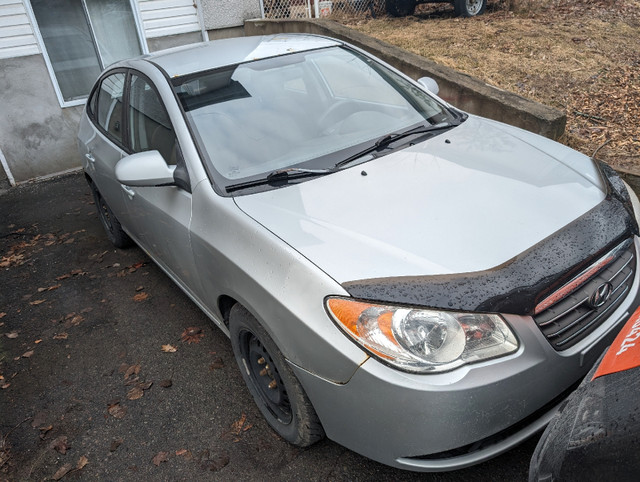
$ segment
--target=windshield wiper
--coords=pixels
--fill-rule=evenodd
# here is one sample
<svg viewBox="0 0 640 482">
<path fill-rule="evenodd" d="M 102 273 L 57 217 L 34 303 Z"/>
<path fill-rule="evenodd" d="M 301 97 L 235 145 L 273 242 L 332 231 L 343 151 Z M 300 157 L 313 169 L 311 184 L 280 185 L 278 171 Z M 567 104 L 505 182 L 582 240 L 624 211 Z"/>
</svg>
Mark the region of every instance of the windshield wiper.
<svg viewBox="0 0 640 482">
<path fill-rule="evenodd" d="M 333 169 L 315 169 L 293 168 L 287 168 L 285 169 L 275 170 L 267 175 L 266 177 L 249 181 L 229 185 L 224 189 L 228 192 L 231 192 L 247 188 L 268 184 L 281 185 L 286 184 L 291 180 L 324 175 L 333 172 Z"/>
<path fill-rule="evenodd" d="M 380 138 L 371 146 L 345 159 L 340 161 L 330 168 L 323 169 L 288 168 L 273 171 L 265 177 L 229 185 L 224 189 L 229 193 L 248 188 L 269 184 L 278 186 L 286 184 L 292 180 L 319 176 L 329 174 L 338 170 L 342 167 L 372 152 L 382 150 L 394 142 L 406 137 L 413 135 L 433 132 L 454 127 L 460 125 L 460 121 L 456 121 L 449 123 L 444 123 L 427 126 L 421 125 L 405 131 L 388 134 Z"/>
<path fill-rule="evenodd" d="M 364 156 L 373 152 L 382 150 L 392 143 L 409 136 L 418 134 L 434 132 L 455 127 L 460 125 L 460 121 L 453 121 L 455 122 L 437 124 L 428 126 L 421 125 L 406 131 L 393 133 L 386 135 L 380 138 L 371 146 L 335 164 L 330 170 L 333 171 L 338 169 Z"/>
</svg>

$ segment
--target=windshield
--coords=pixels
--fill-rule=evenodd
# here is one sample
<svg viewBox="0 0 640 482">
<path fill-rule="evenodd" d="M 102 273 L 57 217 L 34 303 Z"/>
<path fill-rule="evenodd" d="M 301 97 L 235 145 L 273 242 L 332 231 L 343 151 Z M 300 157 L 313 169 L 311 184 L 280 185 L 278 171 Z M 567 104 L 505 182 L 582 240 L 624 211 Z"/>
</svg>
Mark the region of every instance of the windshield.
<svg viewBox="0 0 640 482">
<path fill-rule="evenodd" d="M 250 62 L 175 79 L 174 86 L 208 167 L 222 186 L 262 177 L 274 171 L 293 167 L 321 169 L 330 167 L 384 135 L 418 125 L 434 125 L 450 122 L 455 119 L 451 112 L 417 87 L 382 65 L 354 51 L 339 46 Z"/>
</svg>

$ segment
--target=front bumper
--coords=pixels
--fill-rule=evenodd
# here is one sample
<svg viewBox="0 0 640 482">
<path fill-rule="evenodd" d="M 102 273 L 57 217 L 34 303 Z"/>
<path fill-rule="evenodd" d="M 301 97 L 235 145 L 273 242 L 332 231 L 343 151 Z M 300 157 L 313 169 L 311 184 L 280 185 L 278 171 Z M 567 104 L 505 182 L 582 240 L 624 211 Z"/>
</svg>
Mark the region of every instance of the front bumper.
<svg viewBox="0 0 640 482">
<path fill-rule="evenodd" d="M 502 358 L 465 366 L 447 373 L 423 375 L 400 372 L 370 357 L 346 384 L 332 383 L 296 366 L 292 366 L 314 406 L 329 438 L 360 454 L 390 466 L 417 471 L 440 471 L 460 469 L 494 457 L 520 443 L 544 427 L 555 413 L 558 404 L 588 371 L 640 303 L 638 280 L 640 269 L 636 271 L 631 293 L 601 326 L 571 349 L 560 352 L 554 350 L 530 317 L 507 315 L 506 319 L 519 338 L 520 348 L 516 353 Z"/>
</svg>

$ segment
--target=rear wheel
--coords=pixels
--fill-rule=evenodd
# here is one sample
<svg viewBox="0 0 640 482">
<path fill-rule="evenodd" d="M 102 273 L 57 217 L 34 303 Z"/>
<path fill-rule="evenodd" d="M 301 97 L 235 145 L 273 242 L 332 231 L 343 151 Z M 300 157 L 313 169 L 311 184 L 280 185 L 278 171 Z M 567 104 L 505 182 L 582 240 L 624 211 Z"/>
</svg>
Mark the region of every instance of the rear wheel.
<svg viewBox="0 0 640 482">
<path fill-rule="evenodd" d="M 416 0 L 386 0 L 385 4 L 387 13 L 393 16 L 398 17 L 412 15 L 414 14 L 416 7 Z"/>
<path fill-rule="evenodd" d="M 288 442 L 301 447 L 306 447 L 324 438 L 324 431 L 316 414 L 302 387 L 280 351 L 266 331 L 248 311 L 237 303 L 232 307 L 229 317 L 229 325 L 233 350 L 237 362 L 249 390 L 264 417 L 274 430 Z"/>
<path fill-rule="evenodd" d="M 108 238 L 116 248 L 125 248 L 131 246 L 133 243 L 132 239 L 124 232 L 120 223 L 99 191 L 93 182 L 89 181 L 89 183 L 100 220 L 106 232 Z"/>
<path fill-rule="evenodd" d="M 468 17 L 472 17 L 484 13 L 486 6 L 487 0 L 454 0 L 454 7 L 456 16 Z"/>
</svg>

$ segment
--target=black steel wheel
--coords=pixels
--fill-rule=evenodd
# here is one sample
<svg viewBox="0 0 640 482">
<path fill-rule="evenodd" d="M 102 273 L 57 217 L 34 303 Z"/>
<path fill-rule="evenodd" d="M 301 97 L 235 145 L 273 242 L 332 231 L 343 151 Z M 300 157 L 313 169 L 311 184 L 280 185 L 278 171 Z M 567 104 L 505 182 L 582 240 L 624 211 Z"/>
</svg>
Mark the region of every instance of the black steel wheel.
<svg viewBox="0 0 640 482">
<path fill-rule="evenodd" d="M 486 8 L 487 0 L 454 0 L 454 7 L 456 16 L 469 17 L 480 15 L 484 12 Z"/>
<path fill-rule="evenodd" d="M 237 303 L 231 310 L 229 328 L 230 328 L 233 351 L 243 377 L 248 388 L 262 414 L 274 430 L 287 441 L 297 446 L 306 447 L 324 438 L 324 431 L 316 414 L 302 387 L 280 351 L 264 329 L 248 311 Z"/>
<path fill-rule="evenodd" d="M 116 248 L 125 248 L 131 246 L 133 243 L 132 239 L 124 231 L 120 223 L 103 197 L 93 182 L 89 180 L 89 185 L 91 189 L 100 220 L 104 228 L 108 238 Z"/>
</svg>

